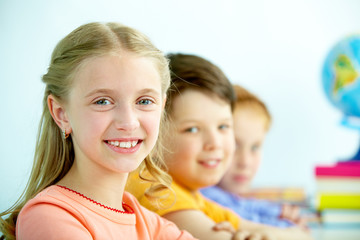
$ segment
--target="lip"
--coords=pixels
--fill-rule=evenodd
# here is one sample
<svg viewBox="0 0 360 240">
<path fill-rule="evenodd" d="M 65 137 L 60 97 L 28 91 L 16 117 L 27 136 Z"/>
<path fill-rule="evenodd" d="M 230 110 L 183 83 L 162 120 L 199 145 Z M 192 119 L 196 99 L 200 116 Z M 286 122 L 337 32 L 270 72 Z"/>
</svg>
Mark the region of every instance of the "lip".
<svg viewBox="0 0 360 240">
<path fill-rule="evenodd" d="M 219 158 L 212 158 L 210 159 L 206 159 L 198 161 L 199 164 L 203 167 L 209 169 L 214 169 L 218 167 L 221 162 L 221 159 Z"/>
<path fill-rule="evenodd" d="M 112 150 L 116 152 L 117 153 L 126 154 L 130 154 L 136 152 L 140 147 L 143 141 L 143 140 L 136 138 L 125 138 L 127 139 L 121 138 L 122 139 L 117 138 L 115 139 L 108 139 L 103 141 L 105 144 L 107 146 Z M 125 148 L 117 147 L 115 146 L 110 144 L 111 141 L 126 142 L 138 141 L 136 142 L 138 143 L 134 146 L 129 148 Z"/>
<path fill-rule="evenodd" d="M 232 178 L 234 182 L 239 183 L 243 183 L 248 181 L 249 179 L 247 176 L 243 175 L 234 175 Z"/>
</svg>

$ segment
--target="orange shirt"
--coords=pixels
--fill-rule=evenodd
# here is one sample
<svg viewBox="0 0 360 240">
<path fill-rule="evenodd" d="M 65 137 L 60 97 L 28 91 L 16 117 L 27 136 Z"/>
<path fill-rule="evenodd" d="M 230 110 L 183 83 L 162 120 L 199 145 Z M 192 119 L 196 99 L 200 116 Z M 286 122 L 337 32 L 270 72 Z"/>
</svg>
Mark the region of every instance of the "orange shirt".
<svg viewBox="0 0 360 240">
<path fill-rule="evenodd" d="M 145 190 L 150 187 L 150 183 L 140 179 L 136 171 L 130 175 L 127 184 L 126 189 L 137 198 L 141 205 L 155 212 L 161 216 L 171 212 L 182 210 L 197 210 L 201 211 L 216 223 L 226 221 L 230 222 L 235 229 L 238 229 L 241 221 L 240 217 L 233 211 L 214 202 L 206 198 L 198 191 L 194 193 L 189 191 L 173 181 L 171 187 L 173 192 L 165 190 L 163 193 L 162 199 L 157 199 L 150 201 L 144 194 Z"/>
<path fill-rule="evenodd" d="M 43 240 L 62 239 L 86 239 L 139 239 L 143 240 L 158 239 L 195 239 L 189 233 L 179 230 L 174 223 L 166 220 L 142 207 L 135 198 L 129 193 L 125 192 L 123 198 L 125 208 L 128 212 L 120 212 L 114 209 L 110 209 L 91 200 L 76 192 L 59 186 L 54 185 L 45 189 L 23 207 L 18 217 L 16 228 L 16 238 L 20 240 L 25 239 Z"/>
</svg>

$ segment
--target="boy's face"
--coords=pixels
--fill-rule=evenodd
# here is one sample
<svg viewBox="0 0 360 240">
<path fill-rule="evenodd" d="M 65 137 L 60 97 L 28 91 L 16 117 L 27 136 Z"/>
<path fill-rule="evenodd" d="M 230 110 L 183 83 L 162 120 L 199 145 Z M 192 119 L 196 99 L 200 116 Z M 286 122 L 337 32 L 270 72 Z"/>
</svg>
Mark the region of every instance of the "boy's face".
<svg viewBox="0 0 360 240">
<path fill-rule="evenodd" d="M 254 177 L 258 169 L 262 155 L 262 144 L 266 135 L 265 118 L 257 111 L 250 108 L 236 108 L 233 115 L 234 119 L 234 129 L 236 148 L 234 158 L 228 170 L 219 184 L 219 186 L 228 191 L 237 194 L 245 193 L 249 188 Z"/>
<path fill-rule="evenodd" d="M 171 125 L 165 141 L 165 147 L 169 150 L 165 152 L 165 159 L 169 169 L 169 173 L 177 183 L 191 191 L 195 191 L 201 188 L 216 184 L 221 178 L 228 167 L 234 152 L 234 138 L 232 126 L 232 114 L 230 105 L 216 96 L 205 94 L 199 91 L 193 90 L 186 90 L 174 99 L 172 107 L 172 112 L 170 116 L 172 119 Z"/>
</svg>

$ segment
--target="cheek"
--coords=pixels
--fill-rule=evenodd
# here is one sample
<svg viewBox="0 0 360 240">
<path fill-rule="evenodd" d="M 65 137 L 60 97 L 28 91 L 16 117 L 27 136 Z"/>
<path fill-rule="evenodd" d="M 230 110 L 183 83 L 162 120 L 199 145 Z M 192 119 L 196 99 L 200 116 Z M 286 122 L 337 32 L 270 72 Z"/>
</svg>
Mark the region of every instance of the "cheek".
<svg viewBox="0 0 360 240">
<path fill-rule="evenodd" d="M 224 145 L 224 151 L 227 157 L 227 162 L 228 160 L 230 166 L 230 164 L 232 165 L 234 161 L 233 160 L 235 152 L 235 143 L 234 138 L 232 134 L 227 134 L 229 135 L 226 135 L 223 141 Z"/>
<path fill-rule="evenodd" d="M 254 160 L 254 170 L 257 171 L 260 165 L 261 159 L 261 157 L 260 156 L 256 156 Z"/>
<path fill-rule="evenodd" d="M 71 123 L 72 131 L 73 131 L 75 135 L 79 135 L 85 137 L 87 140 L 91 137 L 98 136 L 101 134 L 103 129 L 106 125 L 108 121 L 107 122 L 107 117 L 104 115 L 94 114 L 83 112 L 78 111 L 73 114 L 71 119 Z"/>
<path fill-rule="evenodd" d="M 259 166 L 260 166 L 261 158 L 260 154 L 257 154 L 253 157 L 252 162 L 252 170 L 254 176 L 258 170 Z"/>
<path fill-rule="evenodd" d="M 150 140 L 155 140 L 155 142 L 159 134 L 160 120 L 161 118 L 160 113 L 158 114 L 151 114 L 141 116 L 141 124 L 144 129 L 146 132 L 148 137 L 152 139 Z"/>
<path fill-rule="evenodd" d="M 197 151 L 195 146 L 187 139 L 184 139 L 183 137 L 175 135 L 170 135 L 165 141 L 165 145 L 168 151 L 166 152 L 168 152 L 165 156 L 166 160 L 169 165 L 169 167 L 176 168 L 187 166 L 196 158 L 195 156 Z"/>
</svg>

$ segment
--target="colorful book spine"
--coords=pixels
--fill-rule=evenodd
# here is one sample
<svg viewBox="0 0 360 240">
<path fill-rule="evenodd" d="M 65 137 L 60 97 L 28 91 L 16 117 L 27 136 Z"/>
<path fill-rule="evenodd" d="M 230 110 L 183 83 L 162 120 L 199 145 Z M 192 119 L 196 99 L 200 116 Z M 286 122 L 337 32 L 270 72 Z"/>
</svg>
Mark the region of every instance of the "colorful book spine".
<svg viewBox="0 0 360 240">
<path fill-rule="evenodd" d="M 345 193 L 360 194 L 360 178 L 349 177 L 336 178 L 338 177 L 320 177 L 316 178 L 316 185 L 317 193 L 336 193 L 340 194 Z"/>
<path fill-rule="evenodd" d="M 328 209 L 322 211 L 321 214 L 322 221 L 325 227 L 330 227 L 334 228 L 341 227 L 348 227 L 346 228 L 356 227 L 360 230 L 360 210 L 344 209 Z"/>
<path fill-rule="evenodd" d="M 336 165 L 329 165 L 331 166 L 320 165 L 315 167 L 315 176 L 318 177 L 332 176 L 335 177 L 355 177 L 360 178 L 360 165 L 356 164 L 350 165 L 352 164 L 338 164 Z"/>
<path fill-rule="evenodd" d="M 317 207 L 319 210 L 330 209 L 360 209 L 360 194 L 333 194 L 321 193 L 317 195 Z"/>
</svg>

